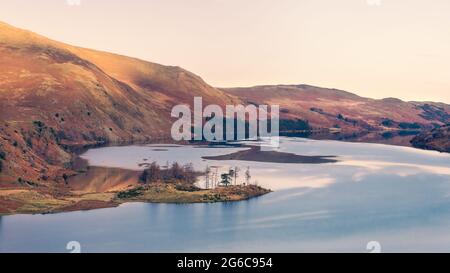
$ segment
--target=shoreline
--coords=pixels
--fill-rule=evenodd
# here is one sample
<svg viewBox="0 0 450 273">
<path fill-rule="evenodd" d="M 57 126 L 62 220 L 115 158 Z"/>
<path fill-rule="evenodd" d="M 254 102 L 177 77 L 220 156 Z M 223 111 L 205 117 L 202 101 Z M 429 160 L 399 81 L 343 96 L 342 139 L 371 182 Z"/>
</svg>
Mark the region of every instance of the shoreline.
<svg viewBox="0 0 450 273">
<path fill-rule="evenodd" d="M 6 215 L 55 213 L 73 211 L 87 210 L 103 208 L 116 207 L 121 204 L 132 201 L 111 201 L 114 195 L 117 191 L 91 192 L 84 194 L 74 193 L 72 189 L 66 184 L 60 182 L 54 187 L 41 189 L 32 185 L 25 185 L 16 188 L 10 187 L 5 187 L 0 190 L 0 216 Z M 246 147 L 250 148 L 249 150 L 213 157 L 204 157 L 205 159 L 218 160 L 235 160 L 264 162 L 281 163 L 316 164 L 336 162 L 333 156 L 328 157 L 326 156 L 308 157 L 285 153 L 258 151 L 258 147 L 242 144 L 242 147 Z M 77 154 L 72 162 L 72 170 L 77 174 L 69 176 L 69 179 L 82 176 L 89 169 L 97 168 L 98 167 L 88 166 L 87 162 Z M 176 201 L 168 199 L 155 201 L 158 203 L 189 203 L 193 201 Z M 202 143 L 182 143 L 185 145 L 190 145 L 202 146 L 208 144 Z M 149 143 L 139 143 L 142 144 L 168 144 L 160 141 L 153 141 Z M 239 201 L 249 199 L 245 197 L 241 197 L 236 200 L 228 200 L 230 201 Z M 137 200 L 140 202 L 151 202 L 155 200 Z M 95 147 L 115 146 L 110 144 L 108 145 L 98 145 Z M 196 202 L 209 202 L 197 200 Z M 221 200 L 217 202 L 225 202 L 226 200 Z M 425 150 L 415 147 L 411 147 L 416 149 Z M 217 148 L 212 145 L 211 148 Z"/>
<path fill-rule="evenodd" d="M 222 155 L 216 156 L 205 156 L 201 159 L 212 160 L 218 160 L 222 161 L 233 160 L 245 161 L 260 162 L 270 163 L 291 164 L 318 164 L 333 163 L 337 163 L 336 156 L 306 156 L 298 155 L 293 153 L 289 153 L 273 151 L 262 151 L 261 146 L 245 146 L 250 148 L 250 149 L 229 154 Z"/>
<path fill-rule="evenodd" d="M 128 203 L 147 203 L 184 204 L 207 203 L 232 202 L 244 201 L 270 193 L 273 191 L 255 185 L 237 186 L 220 187 L 213 189 L 202 189 L 198 188 L 186 190 L 176 188 L 182 184 L 157 183 L 150 185 L 142 185 L 121 191 L 100 193 L 88 193 L 77 196 L 69 196 L 65 198 L 52 200 L 48 199 L 48 204 L 40 203 L 41 207 L 28 204 L 20 208 L 6 212 L 1 210 L 0 216 L 25 215 L 34 215 L 51 214 L 80 211 L 84 211 L 107 208 L 113 208 Z"/>
<path fill-rule="evenodd" d="M 143 171 L 130 170 L 118 168 L 88 166 L 82 159 L 77 170 L 78 174 L 69 178 L 62 191 L 58 193 L 43 192 L 38 189 L 29 187 L 4 189 L 0 190 L 0 216 L 23 214 L 48 214 L 116 207 L 122 204 L 132 202 L 181 204 L 227 202 L 237 202 L 264 195 L 272 191 L 255 185 L 239 186 L 217 187 L 213 189 L 203 189 L 195 186 L 195 182 L 176 180 L 167 182 L 161 181 L 146 183 L 141 182 L 139 178 Z"/>
</svg>

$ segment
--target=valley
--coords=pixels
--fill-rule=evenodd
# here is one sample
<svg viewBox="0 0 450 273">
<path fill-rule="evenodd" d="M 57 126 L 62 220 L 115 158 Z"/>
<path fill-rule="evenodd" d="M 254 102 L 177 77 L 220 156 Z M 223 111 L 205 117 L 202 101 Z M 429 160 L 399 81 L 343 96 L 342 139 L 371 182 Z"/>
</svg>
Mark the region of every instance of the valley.
<svg viewBox="0 0 450 273">
<path fill-rule="evenodd" d="M 171 143 L 170 128 L 175 119 L 170 116 L 172 107 L 179 104 L 185 104 L 193 108 L 194 97 L 201 97 L 204 104 L 216 104 L 220 106 L 243 104 L 280 106 L 280 125 L 283 133 L 302 132 L 308 134 L 316 132 L 328 132 L 330 136 L 317 136 L 323 139 L 347 140 L 353 136 L 362 136 L 364 142 L 388 143 L 391 138 L 396 145 L 410 146 L 409 141 L 414 137 L 411 132 L 429 134 L 412 142 L 417 147 L 448 152 L 448 135 L 444 126 L 450 122 L 450 106 L 444 103 L 432 102 L 407 102 L 392 98 L 378 100 L 362 97 L 346 91 L 305 85 L 272 85 L 243 88 L 216 88 L 205 82 L 200 76 L 177 66 L 166 66 L 131 57 L 74 46 L 52 40 L 38 34 L 0 22 L 0 138 L 0 213 L 24 212 L 29 213 L 44 212 L 67 206 L 72 210 L 110 206 L 119 203 L 111 198 L 115 195 L 100 191 L 94 194 L 77 196 L 68 181 L 80 174 L 75 165 L 78 157 L 77 151 L 93 147 L 156 142 Z M 238 153 L 231 156 L 217 155 L 229 160 L 258 156 L 262 162 L 267 155 Z M 301 155 L 276 156 L 281 161 L 298 159 Z M 120 177 L 133 184 L 138 183 L 131 177 Z M 328 160 L 317 156 L 314 160 Z M 376 133 L 382 137 L 369 137 Z M 409 138 L 403 138 L 401 134 L 407 134 Z M 111 189 L 117 192 L 113 185 Z"/>
</svg>

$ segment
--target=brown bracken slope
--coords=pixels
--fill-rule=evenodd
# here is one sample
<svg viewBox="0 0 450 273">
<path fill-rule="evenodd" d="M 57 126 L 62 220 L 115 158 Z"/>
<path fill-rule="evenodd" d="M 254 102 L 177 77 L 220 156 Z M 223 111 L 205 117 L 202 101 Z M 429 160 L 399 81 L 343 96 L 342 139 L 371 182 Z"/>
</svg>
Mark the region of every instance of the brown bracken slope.
<svg viewBox="0 0 450 273">
<path fill-rule="evenodd" d="M 200 77 L 179 67 L 165 66 L 119 55 L 76 47 L 51 40 L 28 31 L 16 28 L 4 23 L 0 23 L 0 162 L 1 166 L 0 187 L 37 187 L 54 192 L 55 180 L 62 184 L 70 172 L 67 168 L 73 156 L 67 148 L 77 145 L 95 144 L 109 142 L 149 141 L 153 139 L 167 137 L 171 126 L 170 109 L 177 104 L 193 104 L 193 96 L 202 96 L 205 103 L 215 103 L 221 105 L 238 102 L 236 98 L 206 84 Z"/>
<path fill-rule="evenodd" d="M 312 127 L 329 128 L 335 127 L 352 131 L 406 129 L 430 128 L 450 122 L 450 105 L 430 102 L 407 102 L 392 98 L 378 100 L 361 97 L 351 93 L 335 89 L 329 89 L 305 85 L 275 85 L 273 86 L 258 86 L 246 88 L 230 88 L 222 90 L 239 97 L 250 103 L 259 104 L 271 104 L 280 105 L 280 109 L 282 118 L 308 120 Z"/>
<path fill-rule="evenodd" d="M 404 102 L 397 99 L 374 100 L 357 96 L 347 92 L 304 85 L 290 86 L 263 86 L 250 88 L 218 89 L 210 86 L 196 75 L 179 67 L 165 66 L 128 57 L 73 46 L 51 40 L 31 32 L 0 22 L 0 191 L 21 195 L 30 191 L 42 198 L 64 195 L 68 191 L 65 181 L 72 173 L 70 167 L 73 157 L 72 148 L 78 146 L 151 140 L 168 137 L 171 124 L 170 111 L 175 104 L 192 104 L 194 96 L 201 96 L 206 104 L 214 103 L 221 105 L 245 102 L 259 104 L 280 104 L 282 118 L 308 120 L 312 126 L 323 128 L 339 127 L 346 130 L 395 129 L 406 127 L 417 127 L 430 128 L 450 122 L 450 105 L 437 103 Z M 9 207 L 19 205 L 0 196 L 0 201 L 9 202 Z M 23 198 L 39 198 L 34 195 Z"/>
<path fill-rule="evenodd" d="M 424 149 L 435 150 L 443 152 L 450 152 L 450 125 L 449 125 L 438 128 L 425 132 L 415 137 L 412 141 L 413 146 Z"/>
</svg>

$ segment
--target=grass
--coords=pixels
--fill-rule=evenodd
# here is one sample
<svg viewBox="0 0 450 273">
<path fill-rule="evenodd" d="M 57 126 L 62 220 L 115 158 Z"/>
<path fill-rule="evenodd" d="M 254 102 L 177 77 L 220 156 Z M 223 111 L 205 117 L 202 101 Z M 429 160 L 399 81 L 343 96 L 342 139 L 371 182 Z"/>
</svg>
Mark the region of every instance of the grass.
<svg viewBox="0 0 450 273">
<path fill-rule="evenodd" d="M 117 198 L 120 199 L 126 199 L 135 198 L 143 194 L 144 189 L 142 188 L 144 187 L 137 187 L 129 190 L 123 191 L 122 191 L 117 194 Z"/>
<path fill-rule="evenodd" d="M 124 191 L 117 194 L 115 201 L 120 202 L 137 201 L 157 203 L 203 203 L 212 202 L 235 201 L 239 201 L 269 193 L 271 191 L 255 186 L 235 186 L 223 187 L 215 189 L 204 190 L 198 189 L 194 191 L 190 189 L 181 191 L 179 185 L 173 184 L 167 184 L 159 183 L 142 187 L 138 187 L 135 191 L 131 190 Z"/>
<path fill-rule="evenodd" d="M 25 190 L 6 196 L 9 200 L 23 204 L 13 212 L 20 213 L 28 213 L 30 214 L 48 212 L 54 209 L 68 204 L 69 202 L 68 200 L 60 199 L 56 199 L 50 196 L 43 194 L 37 192 L 33 190 Z"/>
<path fill-rule="evenodd" d="M 149 183 L 151 184 L 140 185 L 131 189 L 118 192 L 88 193 L 86 194 L 72 192 L 71 194 L 57 199 L 47 194 L 43 194 L 31 189 L 11 190 L 0 190 L 0 206 L 8 204 L 20 204 L 14 208 L 10 207 L 0 212 L 0 214 L 24 213 L 26 214 L 53 213 L 67 211 L 82 210 L 116 206 L 123 203 L 130 202 L 171 203 L 206 203 L 236 201 L 244 200 L 269 193 L 270 191 L 254 185 L 246 186 L 232 186 L 206 190 L 196 187 L 192 184 L 180 183 Z"/>
</svg>

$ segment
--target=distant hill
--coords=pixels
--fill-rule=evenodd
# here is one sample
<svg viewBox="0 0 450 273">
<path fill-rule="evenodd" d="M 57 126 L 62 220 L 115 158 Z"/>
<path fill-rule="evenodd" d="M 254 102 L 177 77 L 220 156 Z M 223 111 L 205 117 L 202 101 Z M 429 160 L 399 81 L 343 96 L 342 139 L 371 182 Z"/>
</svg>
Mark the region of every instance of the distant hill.
<svg viewBox="0 0 450 273">
<path fill-rule="evenodd" d="M 311 126 L 318 128 L 339 128 L 349 131 L 372 130 L 390 130 L 394 129 L 405 130 L 410 130 L 428 128 L 430 129 L 450 122 L 450 105 L 431 102 L 407 102 L 394 98 L 388 98 L 379 100 L 361 97 L 345 91 L 334 89 L 329 89 L 306 85 L 269 85 L 244 88 L 222 88 L 222 90 L 240 98 L 249 103 L 260 104 L 271 104 L 280 105 L 281 117 L 285 119 L 300 119 L 307 120 Z"/>
<path fill-rule="evenodd" d="M 110 143 L 145 142 L 168 137 L 172 121 L 169 113 L 175 104 L 192 104 L 194 96 L 202 96 L 205 105 L 213 103 L 218 105 L 245 103 L 264 104 L 280 104 L 282 118 L 291 121 L 284 124 L 309 125 L 318 128 L 336 128 L 351 131 L 388 129 L 392 130 L 425 128 L 430 129 L 450 122 L 450 106 L 442 103 L 406 102 L 393 98 L 378 100 L 360 97 L 348 92 L 303 85 L 260 86 L 249 88 L 218 89 L 209 85 L 196 75 L 179 67 L 166 66 L 115 54 L 77 47 L 51 40 L 29 31 L 19 29 L 4 23 L 0 23 L 0 188 L 31 188 L 53 195 L 64 194 L 67 177 L 74 173 L 71 169 L 75 147 Z"/>
<path fill-rule="evenodd" d="M 450 126 L 446 126 L 434 129 L 430 131 L 425 132 L 415 137 L 412 141 L 413 146 L 419 148 L 439 151 L 444 152 L 450 152 Z"/>
</svg>

